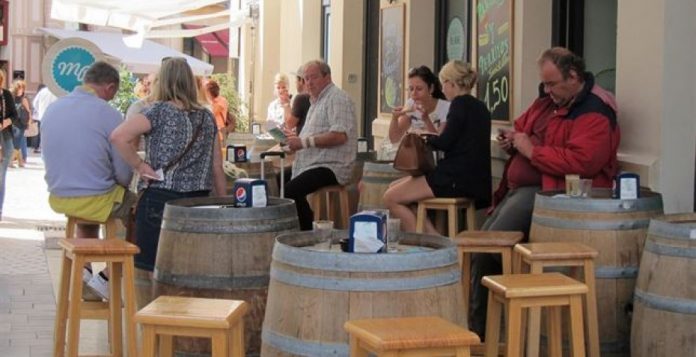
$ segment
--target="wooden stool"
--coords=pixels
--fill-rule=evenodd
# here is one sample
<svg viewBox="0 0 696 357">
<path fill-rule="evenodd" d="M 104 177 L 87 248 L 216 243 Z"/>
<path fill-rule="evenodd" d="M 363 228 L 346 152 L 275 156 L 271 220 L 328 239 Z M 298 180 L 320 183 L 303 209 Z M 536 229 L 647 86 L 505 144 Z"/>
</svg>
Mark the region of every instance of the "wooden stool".
<svg viewBox="0 0 696 357">
<path fill-rule="evenodd" d="M 243 318 L 248 309 L 248 305 L 245 301 L 234 300 L 212 299 L 166 296 L 160 296 L 137 313 L 135 317 L 136 321 L 143 326 L 143 346 L 140 357 L 154 357 L 156 352 L 155 343 L 159 335 L 159 356 L 173 356 L 173 336 L 207 337 L 212 339 L 212 357 L 243 357 L 245 353 L 244 330 L 244 323 Z"/>
<path fill-rule="evenodd" d="M 599 255 L 596 250 L 586 245 L 579 243 L 552 243 L 529 243 L 516 245 L 514 249 L 515 255 L 516 272 L 522 272 L 522 262 L 527 263 L 530 267 L 530 273 L 542 273 L 545 267 L 582 267 L 584 274 L 584 282 L 588 288 L 588 292 L 584 301 L 586 328 L 585 332 L 588 340 L 588 346 L 589 356 L 594 357 L 600 356 L 596 294 L 594 259 Z M 538 309 L 531 309 L 529 321 L 529 343 L 527 352 L 529 357 L 538 356 L 538 350 L 540 315 Z"/>
<path fill-rule="evenodd" d="M 425 223 L 426 215 L 428 209 L 437 210 L 443 210 L 447 211 L 448 229 L 448 236 L 453 239 L 458 231 L 458 211 L 462 209 L 466 209 L 466 220 L 467 230 L 472 230 L 476 229 L 475 207 L 473 201 L 467 198 L 432 198 L 419 201 L 416 220 L 416 233 L 423 233 Z"/>
<path fill-rule="evenodd" d="M 65 238 L 75 238 L 76 228 L 78 224 L 105 225 L 105 239 L 111 239 L 116 238 L 117 227 L 116 218 L 109 218 L 106 222 L 102 222 L 92 221 L 70 216 L 67 216 L 66 231 Z"/>
<path fill-rule="evenodd" d="M 561 306 L 569 306 L 570 316 L 571 343 L 573 356 L 585 356 L 583 330 L 582 295 L 587 293 L 587 286 L 560 273 L 544 273 L 542 274 L 522 274 L 485 276 L 481 282 L 489 289 L 488 306 L 488 313 L 486 326 L 485 357 L 497 357 L 502 305 L 506 307 L 507 317 L 506 336 L 507 340 L 505 357 L 522 356 L 522 337 L 523 333 L 522 308 L 541 307 L 549 307 L 547 316 L 549 356 L 561 356 Z"/>
<path fill-rule="evenodd" d="M 466 357 L 470 356 L 470 346 L 480 343 L 479 337 L 468 330 L 438 317 L 407 317 L 403 318 L 392 318 L 357 320 L 347 321 L 344 325 L 345 330 L 350 334 L 350 357 L 367 357 L 370 351 L 378 356 L 447 356 Z"/>
<path fill-rule="evenodd" d="M 314 213 L 314 220 L 321 220 L 321 207 L 322 197 L 325 197 L 326 209 L 326 219 L 333 220 L 333 221 L 342 224 L 342 228 L 347 229 L 350 214 L 349 207 L 349 198 L 346 186 L 338 185 L 335 185 L 322 188 L 313 193 L 311 206 L 312 206 Z M 331 199 L 331 193 L 336 193 L 339 197 L 339 203 L 341 212 L 340 221 L 337 222 L 336 218 L 334 214 L 333 205 Z"/>
<path fill-rule="evenodd" d="M 59 288 L 58 306 L 55 325 L 56 336 L 54 343 L 54 356 L 63 356 L 65 352 L 66 336 L 66 323 L 68 328 L 67 353 L 69 357 L 77 357 L 78 349 L 81 319 L 109 319 L 111 339 L 111 351 L 114 356 L 122 356 L 122 341 L 121 288 L 124 288 L 124 298 L 128 356 L 136 356 L 136 345 L 135 324 L 133 320 L 136 301 L 134 283 L 134 267 L 133 256 L 139 252 L 139 248 L 131 243 L 116 239 L 101 240 L 97 239 L 60 239 L 59 244 L 63 249 L 62 269 Z M 83 267 L 86 262 L 107 262 L 111 276 L 109 280 L 109 302 L 82 302 L 82 279 Z"/>
<path fill-rule="evenodd" d="M 507 231 L 463 231 L 456 235 L 454 242 L 457 246 L 462 275 L 461 276 L 465 309 L 468 313 L 470 291 L 471 269 L 471 253 L 487 253 L 500 254 L 502 263 L 502 274 L 507 275 L 512 273 L 512 252 L 513 246 L 521 241 L 524 237 L 523 232 Z"/>
</svg>

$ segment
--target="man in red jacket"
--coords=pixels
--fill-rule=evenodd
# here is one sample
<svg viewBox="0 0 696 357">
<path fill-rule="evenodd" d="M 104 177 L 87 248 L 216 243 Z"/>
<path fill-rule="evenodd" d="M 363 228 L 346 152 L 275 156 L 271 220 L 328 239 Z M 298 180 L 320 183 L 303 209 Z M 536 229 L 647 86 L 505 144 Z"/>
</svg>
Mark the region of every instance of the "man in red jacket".
<svg viewBox="0 0 696 357">
<path fill-rule="evenodd" d="M 585 70 L 584 60 L 567 49 L 558 46 L 544 51 L 538 61 L 540 80 L 540 96 L 515 122 L 513 131 L 501 133 L 498 138 L 500 146 L 510 154 L 500 186 L 494 195 L 494 210 L 483 226 L 482 230 L 511 230 L 524 232 L 527 238 L 531 222 L 535 194 L 540 190 L 556 190 L 565 188 L 565 174 L 576 174 L 593 180 L 593 187 L 610 187 L 618 169 L 617 156 L 620 134 L 616 118 L 617 107 L 613 95 L 595 84 L 593 75 Z M 484 275 L 494 275 L 502 272 L 499 256 L 490 254 L 475 254 L 472 259 L 472 296 L 469 327 L 483 338 L 485 326 L 487 289 L 479 284 Z"/>
</svg>

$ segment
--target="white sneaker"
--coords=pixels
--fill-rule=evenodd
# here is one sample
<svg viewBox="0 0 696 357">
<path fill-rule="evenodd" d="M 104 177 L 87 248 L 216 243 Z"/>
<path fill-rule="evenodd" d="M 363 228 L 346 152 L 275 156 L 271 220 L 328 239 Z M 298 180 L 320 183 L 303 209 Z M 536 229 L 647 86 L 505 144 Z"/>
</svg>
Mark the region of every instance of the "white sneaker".
<svg viewBox="0 0 696 357">
<path fill-rule="evenodd" d="M 97 292 L 88 285 L 89 281 L 94 277 L 92 273 L 88 268 L 83 268 L 83 279 L 82 299 L 85 301 L 102 301 L 102 299 L 97 293 Z"/>
<path fill-rule="evenodd" d="M 108 301 L 109 295 L 109 290 L 108 279 L 100 272 L 99 274 L 95 274 L 92 279 L 86 284 L 103 299 L 107 299 Z"/>
</svg>

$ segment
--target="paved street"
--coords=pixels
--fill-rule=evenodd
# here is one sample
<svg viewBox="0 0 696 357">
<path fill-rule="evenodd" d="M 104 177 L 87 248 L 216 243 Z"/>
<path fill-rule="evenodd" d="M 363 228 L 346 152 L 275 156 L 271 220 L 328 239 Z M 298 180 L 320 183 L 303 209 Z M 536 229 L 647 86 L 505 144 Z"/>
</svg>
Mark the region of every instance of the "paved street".
<svg viewBox="0 0 696 357">
<path fill-rule="evenodd" d="M 7 187 L 2 219 L 0 223 L 0 357 L 35 357 L 52 356 L 57 277 L 60 269 L 59 263 L 60 249 L 44 249 L 44 231 L 63 229 L 66 218 L 53 212 L 48 205 L 46 187 L 43 179 L 44 171 L 40 157 L 36 154 L 32 154 L 26 167 L 21 169 L 9 169 L 7 176 Z M 108 352 L 106 348 L 105 323 L 97 321 L 82 323 L 81 353 L 96 354 L 104 354 Z"/>
</svg>

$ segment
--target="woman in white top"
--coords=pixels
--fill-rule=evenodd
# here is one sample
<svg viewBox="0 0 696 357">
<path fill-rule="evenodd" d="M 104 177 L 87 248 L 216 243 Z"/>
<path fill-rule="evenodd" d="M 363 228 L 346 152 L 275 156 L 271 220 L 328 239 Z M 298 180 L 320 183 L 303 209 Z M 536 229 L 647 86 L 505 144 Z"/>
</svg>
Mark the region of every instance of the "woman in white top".
<svg viewBox="0 0 696 357">
<path fill-rule="evenodd" d="M 276 98 L 268 106 L 266 123 L 265 127 L 266 131 L 277 127 L 283 129 L 285 122 L 285 109 L 290 107 L 290 99 L 291 99 L 288 88 L 289 78 L 284 74 L 279 73 L 275 75 L 274 84 L 274 95 Z"/>
<path fill-rule="evenodd" d="M 449 109 L 450 103 L 446 101 L 437 76 L 426 66 L 419 66 L 411 69 L 408 74 L 408 84 L 409 98 L 404 106 L 395 108 L 392 114 L 392 118 L 389 128 L 389 138 L 392 144 L 397 144 L 408 130 L 436 133 L 438 134 L 443 131 L 446 123 L 446 117 Z"/>
</svg>

